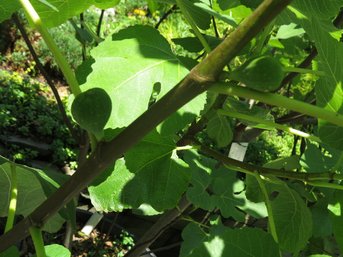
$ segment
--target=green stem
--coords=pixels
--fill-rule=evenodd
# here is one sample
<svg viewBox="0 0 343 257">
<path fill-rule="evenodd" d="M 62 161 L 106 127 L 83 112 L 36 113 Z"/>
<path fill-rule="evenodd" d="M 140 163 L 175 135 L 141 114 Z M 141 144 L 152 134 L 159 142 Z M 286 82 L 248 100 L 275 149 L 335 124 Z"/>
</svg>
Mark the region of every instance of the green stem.
<svg viewBox="0 0 343 257">
<path fill-rule="evenodd" d="M 263 181 L 258 173 L 255 173 L 254 176 L 256 179 L 260 187 L 264 197 L 266 206 L 268 213 L 268 218 L 269 228 L 272 235 L 276 243 L 278 243 L 279 240 L 278 239 L 274 217 L 272 208 L 271 204 L 267 190 Z"/>
<path fill-rule="evenodd" d="M 15 163 L 10 162 L 11 171 L 11 175 L 10 182 L 11 186 L 10 193 L 10 199 L 8 211 L 7 219 L 5 227 L 5 232 L 9 231 L 13 227 L 16 210 L 17 202 L 17 178 L 16 167 Z"/>
<path fill-rule="evenodd" d="M 176 0 L 176 2 L 185 18 L 189 24 L 192 28 L 194 33 L 197 37 L 203 46 L 206 52 L 209 53 L 210 53 L 212 49 L 211 48 L 206 40 L 199 30 L 193 19 L 187 10 L 182 0 Z"/>
<path fill-rule="evenodd" d="M 35 249 L 36 253 L 36 257 L 46 257 L 45 249 L 44 247 L 44 243 L 42 235 L 41 229 L 36 227 L 30 227 L 29 230 L 31 236 Z"/>
<path fill-rule="evenodd" d="M 343 185 L 333 183 L 317 181 L 311 181 L 307 182 L 307 184 L 317 187 L 329 188 L 332 189 L 343 190 Z"/>
<path fill-rule="evenodd" d="M 296 67 L 285 67 L 282 69 L 286 72 L 302 73 L 307 74 L 311 74 L 319 76 L 324 76 L 326 75 L 325 72 L 321 71 L 317 71 L 309 69 L 302 68 Z"/>
<path fill-rule="evenodd" d="M 32 5 L 29 0 L 20 0 L 20 2 L 25 11 L 27 15 L 28 20 L 33 24 L 40 33 L 45 42 L 50 50 L 54 56 L 57 63 L 70 87 L 71 91 L 75 96 L 81 93 L 81 90 L 73 72 L 69 65 L 64 56 L 59 49 L 54 40 L 42 22 L 38 14 Z"/>
<path fill-rule="evenodd" d="M 228 83 L 218 83 L 211 87 L 209 91 L 217 93 L 230 95 L 234 95 L 245 98 L 253 99 L 272 105 L 285 108 L 291 110 L 324 120 L 336 125 L 343 127 L 343 115 L 325 109 L 320 107 L 289 98 L 279 95 L 271 93 L 262 92 L 247 88 L 239 86 L 233 86 Z"/>
<path fill-rule="evenodd" d="M 263 124 L 286 132 L 291 133 L 295 135 L 309 139 L 316 142 L 321 143 L 321 140 L 317 137 L 304 132 L 287 126 L 285 125 L 279 124 L 272 121 L 267 120 L 245 114 L 240 113 L 229 110 L 218 110 L 219 115 L 220 114 L 225 115 L 235 118 L 245 120 L 256 123 L 261 124 Z"/>
</svg>

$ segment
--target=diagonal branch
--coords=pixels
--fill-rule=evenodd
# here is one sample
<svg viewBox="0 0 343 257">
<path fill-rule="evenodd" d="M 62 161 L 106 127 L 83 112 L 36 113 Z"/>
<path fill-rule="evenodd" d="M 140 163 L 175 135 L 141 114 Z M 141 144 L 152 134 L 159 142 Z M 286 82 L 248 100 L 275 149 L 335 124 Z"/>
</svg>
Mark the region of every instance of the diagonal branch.
<svg viewBox="0 0 343 257">
<path fill-rule="evenodd" d="M 109 166 L 129 149 L 137 143 L 155 127 L 161 122 L 191 100 L 208 89 L 213 81 L 217 79 L 222 70 L 240 51 L 268 23 L 292 1 L 290 0 L 265 0 L 250 16 L 245 19 L 237 29 L 233 32 L 214 50 L 199 64 L 176 86 L 125 129 L 115 138 L 109 142 L 100 142 L 88 159 L 82 164 L 74 175 L 45 201 L 28 216 L 17 224 L 12 230 L 0 237 L 0 252 L 28 236 L 28 229 L 32 226 L 42 226 L 45 222 L 84 188 L 88 185 Z"/>
<path fill-rule="evenodd" d="M 21 23 L 17 14 L 13 14 L 12 18 L 14 22 L 18 28 L 21 33 L 24 40 L 35 62 L 38 69 L 41 73 L 45 79 L 51 90 L 54 96 L 57 103 L 58 108 L 62 116 L 62 118 L 69 131 L 76 142 L 79 142 L 79 137 L 71 122 L 66 113 L 64 106 L 57 90 L 53 82 L 40 61 L 33 47 L 26 31 L 24 27 Z"/>
<path fill-rule="evenodd" d="M 205 154 L 219 161 L 225 165 L 229 166 L 238 171 L 248 174 L 255 174 L 257 173 L 261 175 L 269 176 L 273 176 L 281 178 L 284 178 L 301 181 L 305 183 L 319 181 L 330 181 L 335 180 L 339 181 L 343 179 L 343 175 L 332 172 L 309 173 L 288 171 L 281 169 L 276 169 L 261 167 L 239 161 L 228 157 L 208 147 L 201 145 L 200 147 L 200 151 Z"/>
</svg>

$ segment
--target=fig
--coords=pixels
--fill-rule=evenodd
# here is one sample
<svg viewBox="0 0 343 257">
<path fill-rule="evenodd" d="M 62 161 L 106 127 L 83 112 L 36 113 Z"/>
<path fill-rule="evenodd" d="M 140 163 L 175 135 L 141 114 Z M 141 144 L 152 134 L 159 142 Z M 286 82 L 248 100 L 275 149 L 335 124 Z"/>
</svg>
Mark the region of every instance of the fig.
<svg viewBox="0 0 343 257">
<path fill-rule="evenodd" d="M 111 100 L 109 96 L 106 91 L 100 88 L 92 88 L 76 96 L 72 104 L 71 108 L 71 112 L 75 121 L 84 129 L 93 134 L 99 141 L 103 136 L 103 130 L 110 116 L 112 109 L 112 105 Z"/>
<path fill-rule="evenodd" d="M 273 91 L 278 89 L 284 77 L 284 73 L 283 68 L 281 64 L 277 59 L 270 56 L 261 56 L 256 58 L 249 60 L 235 70 L 230 74 L 230 78 L 234 80 L 238 81 L 244 84 L 249 88 L 264 92 L 268 92 Z"/>
</svg>

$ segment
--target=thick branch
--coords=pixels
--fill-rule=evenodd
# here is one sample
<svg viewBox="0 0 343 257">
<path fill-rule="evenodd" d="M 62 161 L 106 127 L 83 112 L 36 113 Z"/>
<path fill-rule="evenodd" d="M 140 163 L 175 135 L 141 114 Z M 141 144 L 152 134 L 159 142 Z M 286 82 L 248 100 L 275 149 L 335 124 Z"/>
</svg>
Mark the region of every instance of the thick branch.
<svg viewBox="0 0 343 257">
<path fill-rule="evenodd" d="M 303 113 L 312 117 L 318 118 L 331 123 L 339 126 L 343 126 L 343 115 L 339 114 L 335 112 L 324 109 L 317 106 L 313 105 L 293 99 L 291 99 L 281 95 L 270 93 L 257 91 L 252 89 L 234 85 L 230 85 L 229 83 L 218 83 L 211 87 L 211 91 L 217 93 L 237 96 L 256 100 L 272 105 Z"/>
<path fill-rule="evenodd" d="M 147 249 L 162 233 L 174 223 L 191 204 L 184 196 L 180 201 L 178 207 L 171 210 L 162 215 L 154 225 L 149 229 L 129 252 L 124 257 L 137 257 Z"/>
<path fill-rule="evenodd" d="M 137 143 L 154 128 L 161 122 L 176 111 L 185 104 L 208 89 L 213 81 L 216 79 L 226 64 L 231 61 L 248 42 L 285 7 L 292 1 L 290 0 L 265 0 L 250 16 L 205 59 L 192 70 L 188 76 L 125 129 L 115 138 L 109 142 L 101 142 L 86 161 L 81 165 L 76 173 L 44 202 L 27 217 L 17 224 L 12 230 L 0 237 L 0 252 L 6 249 L 27 236 L 29 227 L 34 226 L 42 226 L 45 222 L 84 188 L 88 185 L 109 166 L 129 149 Z"/>
</svg>

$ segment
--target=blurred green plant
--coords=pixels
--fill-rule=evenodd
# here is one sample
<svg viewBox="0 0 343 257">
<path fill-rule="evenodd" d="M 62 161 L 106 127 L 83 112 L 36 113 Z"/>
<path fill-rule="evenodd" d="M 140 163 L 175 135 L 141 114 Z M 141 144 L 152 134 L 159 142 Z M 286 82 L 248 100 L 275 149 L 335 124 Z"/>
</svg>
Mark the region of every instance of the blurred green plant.
<svg viewBox="0 0 343 257">
<path fill-rule="evenodd" d="M 75 149 L 76 145 L 63 122 L 56 104 L 51 97 L 48 89 L 43 83 L 16 72 L 11 72 L 0 70 L 0 131 L 1 141 L 6 147 L 6 157 L 20 161 L 25 161 L 37 157 L 38 152 L 29 148 L 18 145 L 7 141 L 8 137 L 15 136 L 19 138 L 29 139 L 33 142 L 43 143 L 50 145 L 52 153 L 52 162 L 58 165 L 62 165 L 67 162 L 75 160 L 76 156 Z"/>
<path fill-rule="evenodd" d="M 261 166 L 273 160 L 284 157 L 287 157 L 291 155 L 294 139 L 293 135 L 283 132 L 279 132 L 276 130 L 272 130 L 268 131 L 265 131 L 258 137 L 256 141 L 250 143 L 248 147 L 247 152 L 245 157 L 245 161 L 257 165 Z"/>
</svg>

